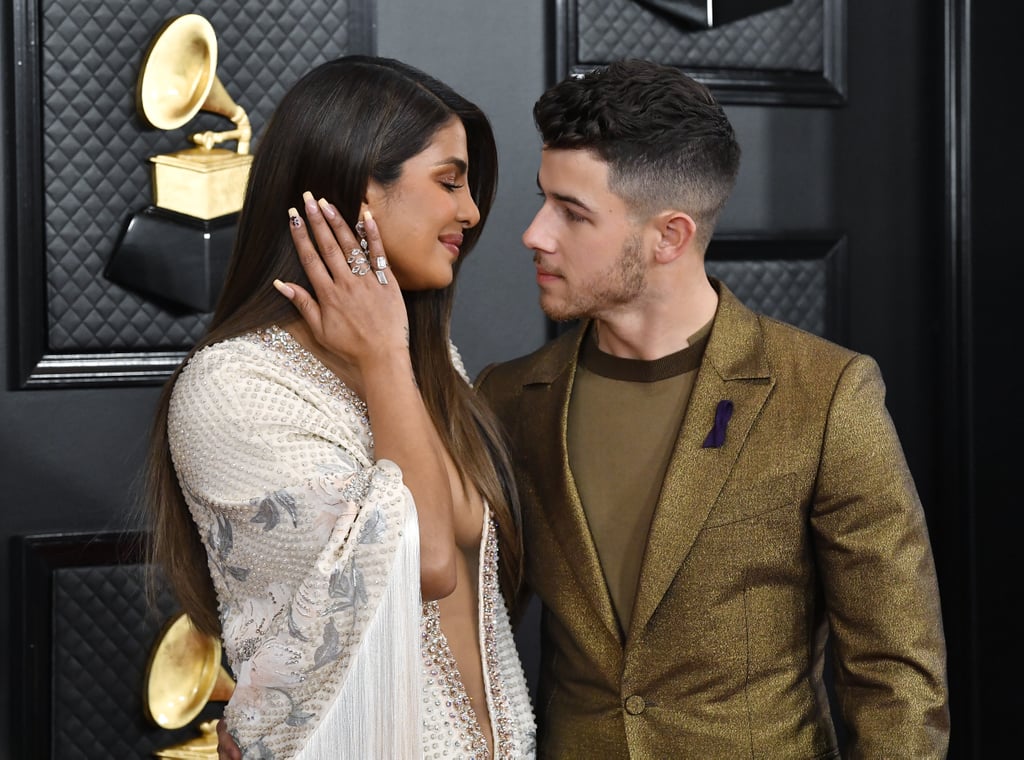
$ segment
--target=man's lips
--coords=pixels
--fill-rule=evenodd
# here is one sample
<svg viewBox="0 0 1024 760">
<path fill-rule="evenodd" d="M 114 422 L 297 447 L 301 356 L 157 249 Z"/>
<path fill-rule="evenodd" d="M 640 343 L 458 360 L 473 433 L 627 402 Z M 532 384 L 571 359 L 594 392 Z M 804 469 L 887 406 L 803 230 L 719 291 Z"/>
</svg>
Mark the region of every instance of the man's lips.
<svg viewBox="0 0 1024 760">
<path fill-rule="evenodd" d="M 439 241 L 455 256 L 459 256 L 461 247 L 463 243 L 464 237 L 462 234 L 447 234 L 439 237 Z"/>
<path fill-rule="evenodd" d="M 538 266 L 536 269 L 536 278 L 538 283 L 549 282 L 560 278 L 560 275 L 557 274 L 544 269 Z"/>
<path fill-rule="evenodd" d="M 540 265 L 542 260 L 539 256 L 535 255 L 533 261 L 536 271 L 536 278 L 538 283 L 545 282 L 549 282 L 555 279 L 559 279 L 562 277 L 559 273 L 548 270 Z"/>
</svg>

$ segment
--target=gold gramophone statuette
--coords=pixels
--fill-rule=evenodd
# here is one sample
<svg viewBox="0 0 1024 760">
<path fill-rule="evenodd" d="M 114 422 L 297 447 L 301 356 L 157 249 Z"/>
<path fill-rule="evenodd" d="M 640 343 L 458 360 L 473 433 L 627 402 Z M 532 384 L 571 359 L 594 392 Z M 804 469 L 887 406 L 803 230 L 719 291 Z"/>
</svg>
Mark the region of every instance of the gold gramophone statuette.
<svg viewBox="0 0 1024 760">
<path fill-rule="evenodd" d="M 151 157 L 153 168 L 153 202 L 158 207 L 206 220 L 237 212 L 241 209 L 252 157 L 249 153 L 252 130 L 246 111 L 234 102 L 216 75 L 217 45 L 214 29 L 208 20 L 197 14 L 187 14 L 169 20 L 155 36 L 146 55 L 140 72 L 136 94 L 138 110 L 148 123 L 159 129 L 177 129 L 189 122 L 201 110 L 225 116 L 233 122 L 235 129 L 221 132 L 208 131 L 190 135 L 195 147 Z M 237 151 L 214 147 L 228 140 L 237 140 Z"/>
<path fill-rule="evenodd" d="M 222 647 L 218 639 L 199 632 L 185 613 L 180 613 L 168 622 L 152 651 L 147 669 L 144 701 L 147 714 L 156 725 L 169 729 L 181 728 L 192 722 L 208 703 L 226 701 L 234 691 L 234 681 L 221 664 Z M 195 760 L 217 758 L 216 719 L 199 723 L 200 736 L 156 752 L 154 756 L 171 760 Z"/>
</svg>

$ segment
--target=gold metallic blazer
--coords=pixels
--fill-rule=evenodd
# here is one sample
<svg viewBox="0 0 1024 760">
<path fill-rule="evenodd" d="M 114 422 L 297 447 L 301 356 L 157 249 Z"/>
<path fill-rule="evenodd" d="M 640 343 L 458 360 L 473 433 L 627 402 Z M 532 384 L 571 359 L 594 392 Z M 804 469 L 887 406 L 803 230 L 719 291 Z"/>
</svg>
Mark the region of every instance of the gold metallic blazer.
<svg viewBox="0 0 1024 760">
<path fill-rule="evenodd" d="M 713 282 L 721 295 L 718 311 L 653 518 L 630 630 L 622 638 L 568 463 L 565 425 L 583 324 L 526 357 L 485 368 L 476 383 L 508 430 L 522 499 L 527 582 L 543 603 L 540 679 L 537 700 L 539 758 L 621 758 L 836 758 L 839 754 L 832 714 L 843 720 L 844 758 L 943 758 L 949 729 L 944 636 L 932 554 L 923 511 L 894 426 L 884 404 L 884 386 L 876 361 L 749 310 L 721 283 Z M 823 674 L 830 635 L 837 703 L 830 710 Z M 720 442 L 710 435 L 722 408 L 729 401 L 733 407 Z"/>
</svg>

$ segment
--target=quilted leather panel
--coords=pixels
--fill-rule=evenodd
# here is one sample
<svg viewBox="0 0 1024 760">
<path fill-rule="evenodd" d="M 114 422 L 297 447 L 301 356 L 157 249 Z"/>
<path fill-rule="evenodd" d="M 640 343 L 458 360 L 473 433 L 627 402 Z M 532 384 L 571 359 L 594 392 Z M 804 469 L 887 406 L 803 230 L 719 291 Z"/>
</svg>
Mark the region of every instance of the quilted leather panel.
<svg viewBox="0 0 1024 760">
<path fill-rule="evenodd" d="M 142 564 L 60 568 L 53 575 L 52 714 L 52 756 L 64 760 L 91 760 L 97 758 L 152 758 L 153 752 L 199 735 L 195 724 L 172 731 L 152 725 L 145 716 L 143 697 L 146 669 L 151 650 L 165 621 L 177 610 L 168 592 L 159 598 L 157 611 L 150 610 L 145 600 Z M 221 713 L 223 704 L 210 704 L 199 718 L 209 719 Z"/>
<path fill-rule="evenodd" d="M 709 274 L 723 281 L 745 305 L 754 310 L 821 336 L 829 337 L 827 315 L 829 291 L 827 262 L 823 259 L 801 260 L 777 260 L 725 261 L 708 259 L 705 266 Z"/>
<path fill-rule="evenodd" d="M 259 132 L 284 91 L 298 76 L 316 64 L 345 53 L 372 49 L 368 0 L 311 0 L 300 4 L 277 0 L 196 0 L 185 8 L 173 0 L 125 3 L 121 0 L 43 0 L 39 22 L 43 144 L 43 173 L 49 348 L 57 353 L 188 349 L 200 335 L 209 316 L 171 312 L 104 279 L 102 271 L 130 214 L 151 203 L 149 156 L 189 147 L 187 135 L 193 131 L 230 129 L 228 120 L 203 112 L 182 129 L 165 132 L 149 128 L 135 110 L 135 91 L 141 60 L 154 34 L 168 18 L 190 11 L 208 17 L 218 35 L 218 75 L 232 98 L 246 109 L 254 129 L 256 149 Z"/>
<path fill-rule="evenodd" d="M 821 72 L 824 66 L 823 32 L 824 4 L 834 0 L 792 0 L 791 4 L 711 29 L 696 29 L 684 26 L 667 15 L 630 0 L 576 0 L 577 28 L 569 31 L 577 38 L 577 63 L 591 65 L 629 57 L 647 58 L 690 70 L 704 68 L 746 69 L 768 71 Z"/>
</svg>

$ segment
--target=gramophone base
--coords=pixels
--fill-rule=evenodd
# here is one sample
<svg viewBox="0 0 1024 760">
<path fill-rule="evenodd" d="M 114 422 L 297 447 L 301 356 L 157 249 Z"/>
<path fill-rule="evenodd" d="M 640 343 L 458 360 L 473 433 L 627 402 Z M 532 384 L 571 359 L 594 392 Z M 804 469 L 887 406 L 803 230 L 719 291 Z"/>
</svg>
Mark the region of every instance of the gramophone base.
<svg viewBox="0 0 1024 760">
<path fill-rule="evenodd" d="M 211 312 L 215 306 L 222 286 L 235 235 L 238 214 L 229 214 L 208 221 L 150 205 L 131 216 L 104 273 L 109 280 L 126 288 L 196 312 Z"/>
<path fill-rule="evenodd" d="M 216 720 L 211 720 L 200 724 L 199 729 L 202 735 L 189 740 L 155 752 L 155 756 L 169 760 L 216 760 L 218 756 L 217 748 L 218 740 L 216 732 Z"/>
<path fill-rule="evenodd" d="M 241 210 L 253 156 L 218 148 L 208 149 L 197 147 L 151 157 L 153 168 L 153 198 L 155 206 L 208 221 Z"/>
</svg>

